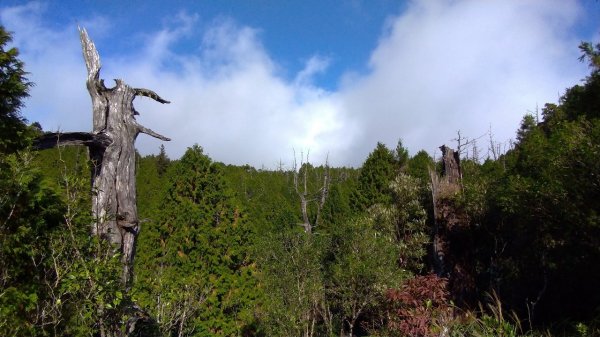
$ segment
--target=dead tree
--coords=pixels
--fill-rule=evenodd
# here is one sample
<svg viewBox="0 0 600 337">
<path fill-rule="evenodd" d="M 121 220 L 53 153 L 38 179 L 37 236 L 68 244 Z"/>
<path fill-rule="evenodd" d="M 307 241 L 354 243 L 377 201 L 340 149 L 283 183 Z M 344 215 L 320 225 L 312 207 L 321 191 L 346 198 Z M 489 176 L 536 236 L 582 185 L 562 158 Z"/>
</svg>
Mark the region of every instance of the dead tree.
<svg viewBox="0 0 600 337">
<path fill-rule="evenodd" d="M 458 152 L 444 145 L 440 147 L 442 154 L 441 162 L 442 164 L 442 171 L 441 176 L 431 169 L 429 170 L 434 214 L 433 243 L 434 270 L 440 276 L 447 277 L 449 272 L 446 260 L 448 252 L 448 245 L 445 233 L 447 218 L 450 212 L 447 200 L 454 196 L 460 189 L 461 176 L 460 169 L 460 156 Z"/>
<path fill-rule="evenodd" d="M 87 70 L 87 87 L 92 100 L 93 110 L 93 132 L 50 133 L 39 138 L 34 145 L 40 150 L 61 145 L 86 145 L 89 149 L 89 154 L 92 165 L 92 212 L 94 219 L 91 230 L 92 234 L 109 241 L 122 255 L 122 281 L 126 290 L 130 286 L 135 250 L 135 242 L 140 229 L 136 206 L 135 153 L 134 143 L 139 133 L 144 133 L 165 141 L 169 139 L 139 124 L 134 117 L 139 114 L 133 106 L 133 100 L 138 96 L 145 96 L 162 103 L 170 103 L 148 89 L 132 88 L 120 79 L 115 80 L 116 84 L 113 88 L 107 88 L 100 76 L 101 65 L 99 55 L 94 44 L 89 38 L 85 29 L 80 29 L 80 37 Z"/>
<path fill-rule="evenodd" d="M 300 200 L 300 204 L 303 222 L 299 225 L 304 228 L 305 232 L 311 234 L 314 227 L 318 226 L 321 216 L 321 211 L 327 198 L 329 191 L 329 171 L 328 160 L 326 160 L 323 177 L 323 183 L 317 192 L 310 192 L 308 178 L 308 174 L 311 166 L 308 159 L 308 153 L 306 159 L 306 163 L 304 163 L 304 158 L 302 153 L 300 167 L 297 167 L 296 157 L 294 153 L 294 165 L 293 169 L 294 173 L 294 188 Z M 311 221 L 309 216 L 308 207 L 310 203 L 316 203 L 316 215 L 314 221 Z"/>
<path fill-rule="evenodd" d="M 444 145 L 439 148 L 442 152 L 442 175 L 447 179 L 449 183 L 459 185 L 461 181 L 462 175 L 460 165 L 460 153 Z"/>
<path fill-rule="evenodd" d="M 473 244 L 470 232 L 470 219 L 466 212 L 457 201 L 457 195 L 461 192 L 462 178 L 459 152 L 444 145 L 440 147 L 442 154 L 442 172 L 441 176 L 434 171 L 430 169 L 431 187 L 434 213 L 433 246 L 434 270 L 438 276 L 449 278 L 449 289 L 454 301 L 460 305 L 472 305 L 475 284 L 473 267 L 470 262 L 472 260 L 470 255 Z"/>
</svg>

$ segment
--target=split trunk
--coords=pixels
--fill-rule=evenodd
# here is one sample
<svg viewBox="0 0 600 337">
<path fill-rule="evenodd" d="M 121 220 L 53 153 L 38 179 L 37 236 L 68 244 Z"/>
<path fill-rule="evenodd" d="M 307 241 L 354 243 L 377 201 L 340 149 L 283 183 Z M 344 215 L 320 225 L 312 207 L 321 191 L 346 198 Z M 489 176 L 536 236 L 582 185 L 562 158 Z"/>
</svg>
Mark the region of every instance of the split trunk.
<svg viewBox="0 0 600 337">
<path fill-rule="evenodd" d="M 50 148 L 59 145 L 84 145 L 88 147 L 92 168 L 92 209 L 94 220 L 91 230 L 92 234 L 109 241 L 121 253 L 123 267 L 122 280 L 126 290 L 130 285 L 135 249 L 135 243 L 140 226 L 137 214 L 136 199 L 135 162 L 135 152 L 134 143 L 139 133 L 145 133 L 165 141 L 170 140 L 139 124 L 134 117 L 139 113 L 134 109 L 133 101 L 137 95 L 149 97 L 161 103 L 169 103 L 150 90 L 133 88 L 121 80 L 115 80 L 116 86 L 108 89 L 99 75 L 101 65 L 98 53 L 94 44 L 89 38 L 85 29 L 80 29 L 80 35 L 87 72 L 87 87 L 92 100 L 93 110 L 93 132 L 50 133 L 40 137 L 36 143 L 38 149 Z"/>
</svg>

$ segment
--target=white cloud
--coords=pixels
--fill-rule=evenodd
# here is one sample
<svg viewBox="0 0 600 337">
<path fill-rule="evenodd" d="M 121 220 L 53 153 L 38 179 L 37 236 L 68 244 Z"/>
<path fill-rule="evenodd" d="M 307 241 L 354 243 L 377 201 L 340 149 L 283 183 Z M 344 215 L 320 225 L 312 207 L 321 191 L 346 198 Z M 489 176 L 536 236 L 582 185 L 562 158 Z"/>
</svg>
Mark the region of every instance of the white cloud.
<svg viewBox="0 0 600 337">
<path fill-rule="evenodd" d="M 132 53 L 123 52 L 121 56 L 103 55 L 103 42 L 96 41 L 104 66 L 102 76 L 108 80 L 114 77 L 124 78 L 129 84 L 153 89 L 173 103 L 165 106 L 141 97 L 135 102 L 141 123 L 174 140 L 165 145 L 172 157 L 179 157 L 188 146 L 198 142 L 214 160 L 230 163 L 272 167 L 281 159 L 289 163 L 293 150 L 310 150 L 312 161 L 321 163 L 328 153 L 333 165 L 360 165 L 379 140 L 393 146 L 400 137 L 413 153 L 422 148 L 431 151 L 455 137 L 457 129 L 471 138 L 486 132 L 490 124 L 500 141 L 512 137 L 523 114 L 557 98 L 559 93 L 585 76 L 587 69 L 576 60 L 578 39 L 569 33 L 580 13 L 576 2 L 558 0 L 446 1 L 412 1 L 400 16 L 392 17 L 369 61 L 369 73 L 362 75 L 347 73 L 338 92 L 330 92 L 315 85 L 314 76 L 327 71 L 329 60 L 317 55 L 307 59 L 304 69 L 291 80 L 286 80 L 280 67 L 260 42 L 260 31 L 223 19 L 215 21 L 197 42 L 197 53 L 178 54 L 173 46 L 183 39 L 193 39 L 198 19 L 183 12 L 161 30 L 147 35 L 142 48 Z M 57 30 L 43 24 L 44 7 L 34 4 L 15 8 L 0 9 L 0 21 L 14 32 L 15 43 L 20 49 L 35 86 L 24 112 L 29 120 L 41 122 L 46 129 L 89 130 L 91 123 L 90 101 L 85 88 L 85 70 L 75 26 Z M 142 153 L 157 152 L 160 141 L 141 135 L 137 144 Z M 96 28 L 102 35 L 110 29 L 102 18 L 93 18 L 88 29 L 93 39 Z"/>
<path fill-rule="evenodd" d="M 294 149 L 311 151 L 313 159 L 320 160 L 330 151 L 335 153 L 337 145 L 326 136 L 344 128 L 337 116 L 340 112 L 331 98 L 332 94 L 313 86 L 310 77 L 326 68 L 326 60 L 316 57 L 311 58 L 296 80 L 289 82 L 280 77 L 278 67 L 261 44 L 256 29 L 239 26 L 230 20 L 219 20 L 206 32 L 198 43 L 198 54 L 178 55 L 172 51 L 172 45 L 188 34 L 195 22 L 195 17 L 181 14 L 179 20 L 148 36 L 143 47 L 135 53 L 103 58 L 102 43 L 96 42 L 104 66 L 100 76 L 110 85 L 110 78 L 124 78 L 131 86 L 151 88 L 173 103 L 162 105 L 145 98 L 138 98 L 135 103 L 141 114 L 138 118 L 142 124 L 173 139 L 165 145 L 172 157 L 179 157 L 187 147 L 197 142 L 216 160 L 232 163 L 272 167 L 281 159 L 289 163 Z M 85 90 L 85 71 L 75 27 L 71 27 L 73 32 L 52 32 L 52 38 L 43 40 L 44 46 L 38 45 L 36 31 L 48 30 L 41 25 L 32 30 L 19 23 L 25 15 L 34 16 L 28 21 L 40 24 L 43 8 L 23 7 L 1 11 L 2 19 L 23 40 L 15 41 L 36 85 L 24 111 L 28 120 L 41 122 L 46 129 L 77 130 L 90 130 L 91 116 L 88 94 Z M 141 134 L 136 144 L 142 153 L 155 152 L 161 142 Z M 93 40 L 94 31 L 88 29 Z M 38 54 L 32 44 L 41 50 Z"/>
<path fill-rule="evenodd" d="M 30 73 L 28 77 L 35 85 L 30 92 L 31 98 L 27 100 L 24 114 L 31 121 L 39 121 L 45 128 L 54 129 L 69 130 L 91 124 L 90 100 L 85 87 L 85 67 L 81 54 L 76 26 L 60 30 L 55 30 L 37 24 L 45 11 L 45 6 L 36 2 L 21 6 L 0 10 L 0 21 L 8 30 L 13 32 L 13 44 L 20 49 L 20 57 L 25 63 L 25 69 Z"/>
<path fill-rule="evenodd" d="M 303 70 L 296 75 L 295 82 L 299 85 L 304 85 L 312 83 L 313 77 L 318 74 L 325 72 L 329 64 L 329 59 L 319 56 L 314 56 L 309 58 Z"/>
<path fill-rule="evenodd" d="M 378 139 L 392 145 L 401 137 L 413 152 L 423 148 L 431 152 L 444 143 L 449 143 L 460 129 L 465 136 L 476 137 L 486 132 L 491 124 L 497 138 L 501 141 L 512 138 L 522 116 L 529 110 L 534 110 L 537 104 L 556 101 L 560 92 L 579 81 L 587 70 L 577 62 L 577 39 L 568 33 L 580 13 L 576 1 L 468 1 L 424 1 L 412 1 L 404 13 L 390 21 L 389 28 L 371 57 L 369 64 L 371 72 L 358 80 L 354 78 L 343 90 L 346 97 L 345 111 L 359 119 L 363 138 L 356 141 L 358 151 L 365 155 Z"/>
</svg>

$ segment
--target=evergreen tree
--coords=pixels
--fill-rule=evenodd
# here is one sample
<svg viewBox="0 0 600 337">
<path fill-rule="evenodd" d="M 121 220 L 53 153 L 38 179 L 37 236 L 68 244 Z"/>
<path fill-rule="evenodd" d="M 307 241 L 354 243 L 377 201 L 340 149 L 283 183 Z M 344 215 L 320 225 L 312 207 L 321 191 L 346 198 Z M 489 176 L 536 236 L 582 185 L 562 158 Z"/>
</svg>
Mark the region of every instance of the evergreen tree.
<svg viewBox="0 0 600 337">
<path fill-rule="evenodd" d="M 397 165 L 399 170 L 401 170 L 405 169 L 408 164 L 409 160 L 409 156 L 408 149 L 403 146 L 402 140 L 399 140 L 395 149 L 395 154 L 394 152 L 396 164 Z"/>
<path fill-rule="evenodd" d="M 50 234 L 61 222 L 64 209 L 55 193 L 47 188 L 42 187 L 41 176 L 33 165 L 32 155 L 27 152 L 0 157 L 0 319 L 0 335 L 7 336 L 16 335 L 27 336 L 35 334 L 36 320 L 36 307 L 45 297 L 43 286 L 44 275 L 41 268 L 46 254 Z"/>
<path fill-rule="evenodd" d="M 580 57 L 580 61 L 588 60 L 590 66 L 596 74 L 600 69 L 600 42 L 594 45 L 589 42 L 583 42 L 578 46 L 582 53 L 582 56 Z"/>
<path fill-rule="evenodd" d="M 322 225 L 326 228 L 330 228 L 340 223 L 348 220 L 353 214 L 350 201 L 352 190 L 350 187 L 351 182 L 346 181 L 342 182 L 333 183 L 330 188 L 327 200 L 324 205 L 322 212 Z"/>
<path fill-rule="evenodd" d="M 600 152 L 600 87 L 600 76 L 593 72 L 583 85 L 577 85 L 567 90 L 559 105 L 545 105 L 542 123 L 535 123 L 533 116 L 525 116 L 518 132 L 518 141 L 514 149 L 501 158 L 506 167 L 487 162 L 480 170 L 480 178 L 465 185 L 465 191 L 472 193 L 465 200 L 481 227 L 477 229 L 477 266 L 484 276 L 479 280 L 482 287 L 490 286 L 500 293 L 505 304 L 532 319 L 534 324 L 542 324 L 569 317 L 578 320 L 590 320 L 594 309 L 600 307 L 600 298 L 595 288 L 599 274 L 596 266 L 600 256 L 598 233 L 600 166 L 597 159 Z"/>
<path fill-rule="evenodd" d="M 23 148 L 26 128 L 24 121 L 20 114 L 24 98 L 28 96 L 28 90 L 31 85 L 26 79 L 22 61 L 18 59 L 18 50 L 14 48 L 7 49 L 7 45 L 11 40 L 10 34 L 0 25 L 0 335 L 34 335 L 35 310 L 40 293 L 42 274 L 38 273 L 35 264 L 44 254 L 44 248 L 47 244 L 46 235 L 48 231 L 59 223 L 62 209 L 54 193 L 42 187 L 40 174 L 33 165 L 33 155 L 28 152 L 16 152 Z"/>
<path fill-rule="evenodd" d="M 0 153 L 11 153 L 23 147 L 27 141 L 27 129 L 24 118 L 20 114 L 20 109 L 24 106 L 23 99 L 29 96 L 28 91 L 33 84 L 27 80 L 23 62 L 17 58 L 19 53 L 16 48 L 8 48 L 7 44 L 12 40 L 11 35 L 5 30 L 3 26 L 0 26 L 0 138 Z"/>
<path fill-rule="evenodd" d="M 142 221 L 157 220 L 162 210 L 162 198 L 168 182 L 166 174 L 160 175 L 159 173 L 158 156 L 152 155 L 142 157 L 137 157 L 136 162 L 137 167 L 136 174 L 136 182 L 138 214 Z"/>
<path fill-rule="evenodd" d="M 293 172 L 280 170 L 276 171 L 258 170 L 247 165 L 241 166 L 228 165 L 223 168 L 226 180 L 235 191 L 235 196 L 247 212 L 248 219 L 252 222 L 252 226 L 257 232 L 256 234 L 260 237 L 267 233 L 278 232 L 291 227 L 296 228 L 302 219 L 298 205 L 297 194 L 293 187 Z"/>
<path fill-rule="evenodd" d="M 158 173 L 159 176 L 161 176 L 166 172 L 168 167 L 170 163 L 170 160 L 166 153 L 165 148 L 163 144 L 161 144 L 159 153 L 156 159 L 156 169 Z"/>
<path fill-rule="evenodd" d="M 435 168 L 435 164 L 433 160 L 426 151 L 422 150 L 414 155 L 409 161 L 407 167 L 406 173 L 411 176 L 419 179 L 422 184 L 426 185 L 430 181 L 429 170 Z"/>
<path fill-rule="evenodd" d="M 223 177 L 221 164 L 213 164 L 198 145 L 188 149 L 182 158 L 168 172 L 168 187 L 163 199 L 161 212 L 156 222 L 150 222 L 141 234 L 136 262 L 137 274 L 136 287 L 141 303 L 153 311 L 165 333 L 198 336 L 234 336 L 249 328 L 253 319 L 252 308 L 256 295 L 254 273 L 248 254 L 249 227 L 246 218 L 234 201 L 232 194 Z"/>
<path fill-rule="evenodd" d="M 361 168 L 358 184 L 358 188 L 352 198 L 353 207 L 357 210 L 365 210 L 371 206 L 377 204 L 389 204 L 391 197 L 389 193 L 389 184 L 399 171 L 397 156 L 382 143 L 379 142 L 374 150 L 370 154 Z"/>
<path fill-rule="evenodd" d="M 67 174 L 63 169 L 67 162 L 81 164 L 76 158 L 77 150 L 68 152 L 76 156 L 66 155 L 62 157 L 59 149 L 42 154 L 37 158 L 27 147 L 35 133 L 41 131 L 39 127 L 28 128 L 19 113 L 31 83 L 26 80 L 22 62 L 17 59 L 18 51 L 14 48 L 6 50 L 6 44 L 11 40 L 10 35 L 0 26 L 0 336 L 56 336 L 93 335 L 115 322 L 124 320 L 115 308 L 121 305 L 124 296 L 119 290 L 119 258 L 110 253 L 113 258 L 107 258 L 106 252 L 113 252 L 111 247 L 91 238 L 88 231 L 91 220 L 89 198 L 89 174 L 82 180 L 81 173 L 89 169 L 86 165 L 76 166 L 76 175 Z M 59 155 L 58 160 L 47 155 Z M 44 175 L 40 171 L 40 167 L 44 167 Z"/>
</svg>

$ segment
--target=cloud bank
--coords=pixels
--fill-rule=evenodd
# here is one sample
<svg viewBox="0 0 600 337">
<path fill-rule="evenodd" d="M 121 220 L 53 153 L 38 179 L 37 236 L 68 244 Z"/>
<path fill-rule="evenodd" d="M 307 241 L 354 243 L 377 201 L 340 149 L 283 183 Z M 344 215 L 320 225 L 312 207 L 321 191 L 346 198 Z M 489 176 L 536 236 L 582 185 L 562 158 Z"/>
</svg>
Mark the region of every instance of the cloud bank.
<svg viewBox="0 0 600 337">
<path fill-rule="evenodd" d="M 290 79 L 285 78 L 279 64 L 261 43 L 259 30 L 225 19 L 215 20 L 209 29 L 197 34 L 197 17 L 183 12 L 159 30 L 142 35 L 139 48 L 112 55 L 102 53 L 113 28 L 103 17 L 94 17 L 82 23 L 96 42 L 104 66 L 101 76 L 107 80 L 118 77 L 135 86 L 153 89 L 173 103 L 165 106 L 139 97 L 135 102 L 141 123 L 174 140 L 164 144 L 172 158 L 177 158 L 192 144 L 199 143 L 214 160 L 227 163 L 274 167 L 280 159 L 289 164 L 294 151 L 310 151 L 313 163 L 323 162 L 328 153 L 331 164 L 359 166 L 379 140 L 393 147 L 400 137 L 413 153 L 423 148 L 431 153 L 442 143 L 450 143 L 458 131 L 469 137 L 480 136 L 491 127 L 497 139 L 503 141 L 512 138 L 522 116 L 547 102 L 556 102 L 560 93 L 584 77 L 588 69 L 577 61 L 579 37 L 572 32 L 577 20 L 583 13 L 576 2 L 558 0 L 446 1 L 421 0 L 412 2 L 397 16 L 390 17 L 368 62 L 368 73 L 347 71 L 335 92 L 318 87 L 315 76 L 326 72 L 331 60 L 317 54 L 307 59 L 304 69 Z M 57 28 L 44 23 L 44 5 L 33 3 L 24 6 L 0 9 L 0 22 L 14 33 L 14 44 L 18 47 L 35 86 L 23 112 L 30 121 L 39 121 L 46 130 L 89 130 L 91 126 L 90 102 L 85 87 L 85 70 L 75 25 Z M 141 134 L 136 144 L 143 154 L 156 152 L 161 142 Z M 179 53 L 176 46 L 183 41 L 194 44 L 193 52 Z"/>
</svg>

